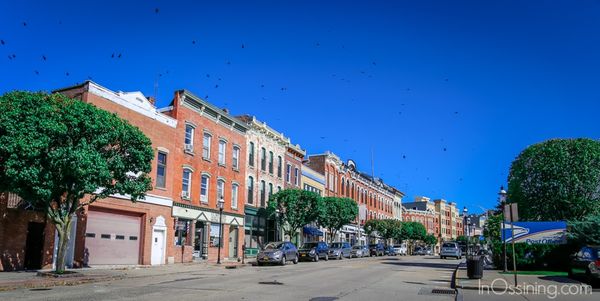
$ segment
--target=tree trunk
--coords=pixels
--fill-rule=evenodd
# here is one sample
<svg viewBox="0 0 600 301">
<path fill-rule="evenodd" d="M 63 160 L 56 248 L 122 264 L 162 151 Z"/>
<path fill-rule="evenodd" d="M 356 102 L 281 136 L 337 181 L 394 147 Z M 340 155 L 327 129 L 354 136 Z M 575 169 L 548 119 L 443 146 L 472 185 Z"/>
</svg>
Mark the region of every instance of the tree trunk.
<svg viewBox="0 0 600 301">
<path fill-rule="evenodd" d="M 63 223 L 59 224 L 55 223 L 58 235 L 59 240 L 58 247 L 55 272 L 60 273 L 64 272 L 65 268 L 65 262 L 67 250 L 69 244 L 72 222 L 72 215 L 67 215 Z"/>
</svg>

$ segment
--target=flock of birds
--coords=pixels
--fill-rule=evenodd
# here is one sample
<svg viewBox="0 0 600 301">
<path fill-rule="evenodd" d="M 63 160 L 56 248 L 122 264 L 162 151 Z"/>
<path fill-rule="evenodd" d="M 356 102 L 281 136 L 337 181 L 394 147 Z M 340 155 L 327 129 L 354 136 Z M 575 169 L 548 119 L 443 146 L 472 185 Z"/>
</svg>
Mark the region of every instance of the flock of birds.
<svg viewBox="0 0 600 301">
<path fill-rule="evenodd" d="M 123 51 L 111 53 L 110 58 L 115 60 L 119 60 L 123 58 Z M 343 82 L 350 83 L 351 81 L 347 78 L 338 76 L 338 74 L 331 74 L 331 78 L 337 78 Z M 367 70 L 359 70 L 358 73 L 368 78 L 372 78 L 373 74 L 368 74 Z M 222 78 L 217 76 L 217 83 L 213 85 L 215 89 L 219 88 Z M 18 56 L 14 53 L 12 53 L 7 55 L 9 60 L 15 60 Z M 164 76 L 164 75 L 169 74 L 169 70 L 156 74 L 160 78 Z M 44 54 L 39 58 L 45 63 L 49 58 Z M 289 89 L 286 86 L 278 88 L 281 92 L 285 92 Z M 3 39 L 0 39 L 0 46 L 6 46 L 7 42 Z M 246 49 L 246 44 L 241 42 L 240 49 Z M 375 67 L 377 66 L 377 61 L 372 61 L 370 66 Z M 315 42 L 314 47 L 322 47 L 320 42 Z M 155 14 L 159 14 L 161 9 L 155 8 L 154 10 Z M 412 88 L 405 88 L 404 92 L 411 92 Z M 197 40 L 191 40 L 192 45 L 197 45 Z M 39 70 L 34 70 L 34 75 L 40 75 Z M 407 160 L 407 154 L 402 154 L 402 159 Z M 265 84 L 263 83 L 259 85 L 261 89 L 265 89 Z M 443 153 L 448 151 L 447 147 L 442 147 Z M 27 22 L 22 22 L 22 27 L 27 27 Z M 227 60 L 224 64 L 231 65 L 231 61 Z M 320 139 L 325 140 L 327 136 L 320 136 Z M 211 75 L 207 73 L 205 78 L 211 78 Z M 64 72 L 65 76 L 69 76 L 70 72 Z M 444 78 L 445 83 L 449 81 L 449 78 Z M 209 94 L 205 95 L 205 99 L 209 99 Z M 398 115 L 402 115 L 403 111 L 398 111 Z M 459 115 L 458 111 L 454 111 L 454 115 Z M 464 178 L 460 177 L 458 181 L 462 182 Z M 404 107 L 406 104 L 402 102 L 401 107 Z M 268 100 L 263 95 L 262 100 Z M 344 142 L 348 142 L 348 139 L 344 139 Z M 429 176 L 425 179 L 429 182 Z M 86 77 L 91 80 L 91 76 Z M 397 178 L 401 177 L 398 173 Z M 341 47 L 346 48 L 343 44 Z M 58 24 L 62 24 L 61 20 Z M 354 102 L 354 99 L 350 100 Z M 356 153 L 356 150 L 352 151 Z"/>
</svg>

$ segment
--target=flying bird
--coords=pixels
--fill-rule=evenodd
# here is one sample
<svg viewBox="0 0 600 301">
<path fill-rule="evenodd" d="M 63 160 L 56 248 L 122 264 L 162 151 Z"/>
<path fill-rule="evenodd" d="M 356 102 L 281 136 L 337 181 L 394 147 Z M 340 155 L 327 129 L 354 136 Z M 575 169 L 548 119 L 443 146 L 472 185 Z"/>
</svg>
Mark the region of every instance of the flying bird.
<svg viewBox="0 0 600 301">
<path fill-rule="evenodd" d="M 122 54 L 120 52 L 118 55 L 118 58 L 121 58 Z"/>
<path fill-rule="evenodd" d="M 403 159 L 406 159 L 406 155 L 403 155 Z"/>
<path fill-rule="evenodd" d="M 159 12 L 159 8 L 155 8 L 155 13 L 158 14 Z"/>
<path fill-rule="evenodd" d="M 209 78 L 210 76 L 210 74 L 206 74 L 206 77 Z"/>
<path fill-rule="evenodd" d="M 227 65 L 230 65 L 231 64 L 230 61 L 227 61 Z"/>
<path fill-rule="evenodd" d="M 195 44 L 197 42 L 194 40 L 192 40 L 192 44 Z"/>
<path fill-rule="evenodd" d="M 0 40 L 0 44 L 3 45 L 5 45 L 5 41 L 4 40 Z"/>
<path fill-rule="evenodd" d="M 26 27 L 27 25 L 27 23 L 25 22 L 23 22 L 23 26 Z"/>
<path fill-rule="evenodd" d="M 443 151 L 446 152 L 447 150 L 447 148 L 443 148 Z"/>
<path fill-rule="evenodd" d="M 114 58 L 115 56 L 114 52 L 113 54 L 112 52 L 111 58 Z"/>
<path fill-rule="evenodd" d="M 34 71 L 36 75 L 39 75 L 39 71 L 36 70 Z"/>
<path fill-rule="evenodd" d="M 241 48 L 244 49 L 245 47 L 245 45 L 243 44 L 241 44 Z"/>
<path fill-rule="evenodd" d="M 216 86 L 215 84 L 215 88 L 218 88 L 219 87 L 218 83 Z"/>
<path fill-rule="evenodd" d="M 70 75 L 69 72 L 66 72 L 65 75 L 68 76 Z"/>
<path fill-rule="evenodd" d="M 45 55 L 42 55 L 42 58 L 45 62 L 47 59 Z"/>
</svg>

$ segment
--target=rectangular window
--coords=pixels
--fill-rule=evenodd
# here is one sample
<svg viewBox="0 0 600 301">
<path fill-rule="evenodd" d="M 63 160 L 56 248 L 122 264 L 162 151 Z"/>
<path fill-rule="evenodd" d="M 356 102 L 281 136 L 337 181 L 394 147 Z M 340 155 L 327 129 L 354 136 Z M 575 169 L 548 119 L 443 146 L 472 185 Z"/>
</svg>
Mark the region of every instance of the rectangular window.
<svg viewBox="0 0 600 301">
<path fill-rule="evenodd" d="M 219 224 L 211 224 L 210 227 L 210 246 L 213 247 L 219 247 L 220 241 L 220 228 Z"/>
<path fill-rule="evenodd" d="M 124 240 L 125 238 L 125 236 L 123 235 L 116 235 L 115 238 L 117 240 Z"/>
<path fill-rule="evenodd" d="M 278 164 L 277 175 L 280 179 L 282 176 L 282 157 L 280 156 L 278 156 Z"/>
<path fill-rule="evenodd" d="M 260 186 L 260 203 L 261 207 L 264 207 L 265 205 L 265 186 L 265 181 L 261 181 Z"/>
<path fill-rule="evenodd" d="M 109 234 L 101 234 L 101 239 L 110 239 L 111 237 L 111 235 Z"/>
<path fill-rule="evenodd" d="M 272 194 L 273 196 L 273 184 L 271 183 L 268 184 L 269 189 L 268 193 L 269 199 L 270 201 Z"/>
<path fill-rule="evenodd" d="M 217 183 L 217 201 L 223 199 L 224 199 L 224 190 L 225 182 L 222 180 L 218 180 Z"/>
<path fill-rule="evenodd" d="M 189 199 L 190 197 L 190 192 L 191 174 L 192 174 L 191 170 L 187 169 L 185 169 L 183 170 L 182 181 L 182 197 L 186 199 Z"/>
<path fill-rule="evenodd" d="M 137 241 L 138 239 L 138 237 L 136 236 L 129 236 L 129 240 L 133 241 Z"/>
<path fill-rule="evenodd" d="M 294 170 L 294 174 L 295 180 L 294 178 L 295 184 L 297 187 L 299 184 L 299 170 L 300 169 L 296 168 Z"/>
<path fill-rule="evenodd" d="M 249 160 L 248 164 L 251 166 L 254 166 L 254 151 L 255 153 L 254 143 L 252 142 L 250 142 L 249 147 L 248 153 L 249 153 Z"/>
<path fill-rule="evenodd" d="M 187 244 L 188 238 L 188 220 L 178 220 L 176 224 L 175 239 L 175 245 L 181 246 L 184 245 L 189 245 Z"/>
<path fill-rule="evenodd" d="M 231 199 L 231 206 L 233 209 L 237 209 L 238 205 L 238 192 L 239 188 L 237 184 L 233 184 L 232 186 Z"/>
<path fill-rule="evenodd" d="M 206 159 L 210 159 L 211 143 L 211 135 L 207 133 L 204 133 L 203 140 L 203 158 Z"/>
<path fill-rule="evenodd" d="M 247 200 L 248 204 L 253 204 L 253 190 L 254 186 L 253 183 L 253 179 L 252 177 L 248 177 L 247 189 L 248 193 Z"/>
<path fill-rule="evenodd" d="M 261 148 L 261 170 L 266 171 L 266 150 L 265 148 Z"/>
<path fill-rule="evenodd" d="M 86 233 L 85 237 L 95 238 L 96 234 L 95 236 L 95 233 Z"/>
<path fill-rule="evenodd" d="M 226 142 L 221 140 L 219 142 L 219 148 L 218 163 L 224 165 L 225 165 L 226 161 Z"/>
<path fill-rule="evenodd" d="M 289 164 L 287 164 L 286 169 L 286 181 L 287 183 L 291 183 L 291 165 Z"/>
<path fill-rule="evenodd" d="M 187 151 L 188 146 L 190 151 L 193 150 L 193 144 L 194 132 L 194 128 L 192 125 L 188 124 L 186 124 L 185 129 L 185 136 L 184 143 Z"/>
<path fill-rule="evenodd" d="M 157 162 L 157 166 L 156 187 L 159 188 L 166 188 L 166 170 L 167 158 L 167 154 L 163 152 L 158 152 Z"/>
<path fill-rule="evenodd" d="M 234 169 L 239 169 L 239 155 L 240 151 L 239 147 L 235 146 L 234 146 L 233 150 L 232 159 L 232 164 Z"/>
<path fill-rule="evenodd" d="M 202 175 L 201 180 L 201 202 L 206 203 L 208 203 L 209 182 L 209 177 L 206 175 Z"/>
</svg>

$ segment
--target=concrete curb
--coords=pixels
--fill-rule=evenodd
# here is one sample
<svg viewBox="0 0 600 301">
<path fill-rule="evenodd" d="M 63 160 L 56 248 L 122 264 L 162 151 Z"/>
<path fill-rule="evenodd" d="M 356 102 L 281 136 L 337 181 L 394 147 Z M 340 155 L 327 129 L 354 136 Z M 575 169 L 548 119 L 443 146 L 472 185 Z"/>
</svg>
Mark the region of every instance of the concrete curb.
<svg viewBox="0 0 600 301">
<path fill-rule="evenodd" d="M 117 276 L 111 276 L 93 277 L 87 276 L 64 278 L 58 278 L 57 280 L 39 281 L 26 281 L 11 283 L 4 284 L 0 284 L 0 292 L 7 291 L 24 288 L 25 289 L 44 288 L 60 286 L 71 286 L 89 283 L 119 280 L 126 277 L 119 275 Z"/>
</svg>

